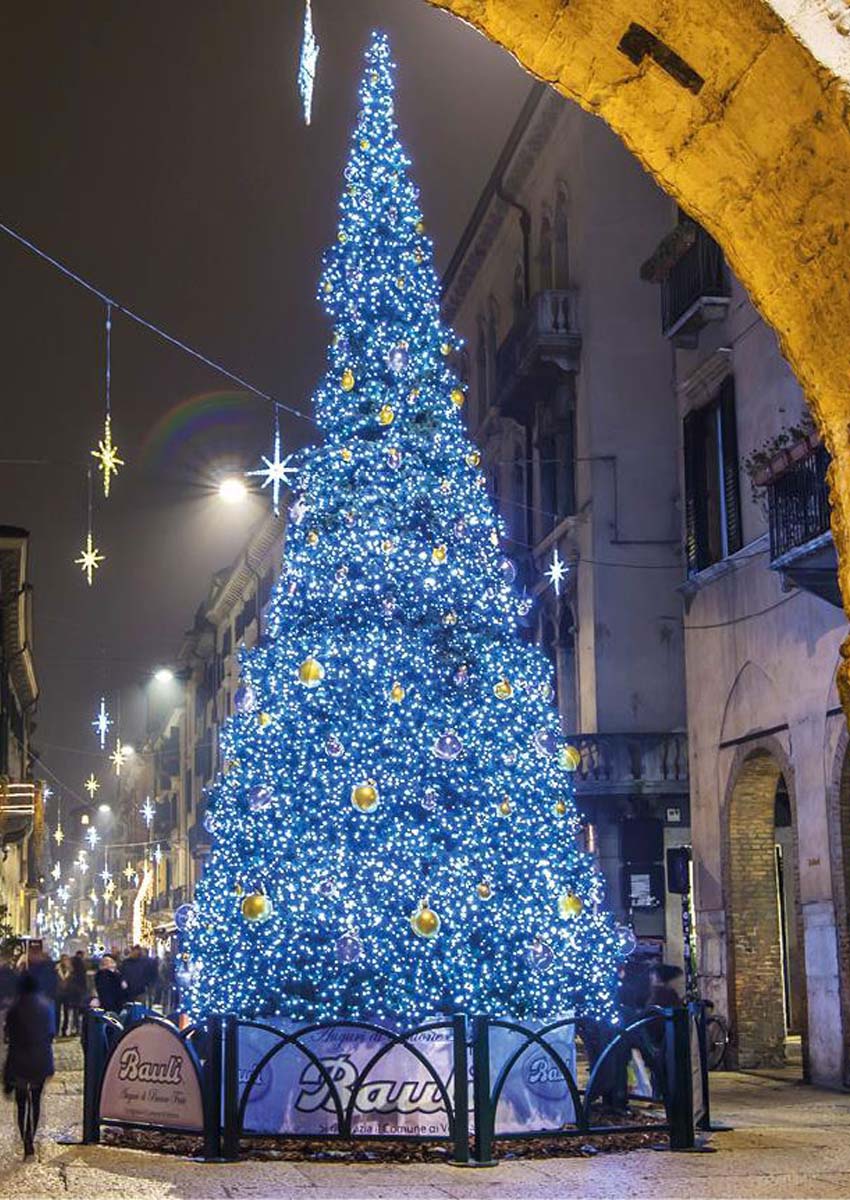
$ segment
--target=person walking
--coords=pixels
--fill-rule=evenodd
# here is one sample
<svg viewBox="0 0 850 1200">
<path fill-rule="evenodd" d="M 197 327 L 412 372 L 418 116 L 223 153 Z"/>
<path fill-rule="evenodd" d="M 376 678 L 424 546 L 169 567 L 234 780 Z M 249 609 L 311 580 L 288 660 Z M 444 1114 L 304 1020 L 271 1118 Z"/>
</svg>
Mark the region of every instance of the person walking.
<svg viewBox="0 0 850 1200">
<path fill-rule="evenodd" d="M 71 1031 L 74 1036 L 79 1033 L 81 1022 L 81 1013 L 86 1004 L 88 996 L 88 984 L 85 959 L 82 950 L 78 950 L 70 961 L 71 976 L 68 994 L 69 996 L 68 1002 L 71 1009 Z"/>
<path fill-rule="evenodd" d="M 25 1159 L 34 1156 L 34 1145 L 40 1117 L 42 1092 L 46 1080 L 54 1074 L 53 1044 L 56 1028 L 54 1003 L 39 993 L 37 979 L 31 972 L 25 972 L 19 980 L 17 997 L 9 1009 L 6 1022 L 6 1037 L 8 1048 L 3 1078 L 5 1092 L 15 1096 L 18 1128 L 23 1142 Z"/>
<path fill-rule="evenodd" d="M 110 955 L 104 955 L 95 976 L 95 986 L 100 1007 L 107 1011 L 118 1014 L 128 1001 L 128 994 L 127 984 L 119 972 L 114 958 Z"/>
<path fill-rule="evenodd" d="M 70 992 L 72 981 L 71 960 L 68 954 L 62 953 L 56 968 L 57 981 L 56 1004 L 56 1016 L 57 1036 L 67 1037 L 71 1010 L 71 996 Z"/>
</svg>

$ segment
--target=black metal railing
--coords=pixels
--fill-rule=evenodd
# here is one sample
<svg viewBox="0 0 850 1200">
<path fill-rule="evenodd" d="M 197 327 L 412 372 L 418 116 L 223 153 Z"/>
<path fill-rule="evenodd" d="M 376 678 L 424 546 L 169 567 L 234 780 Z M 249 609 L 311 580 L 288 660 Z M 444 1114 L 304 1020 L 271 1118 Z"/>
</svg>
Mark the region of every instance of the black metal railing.
<svg viewBox="0 0 850 1200">
<path fill-rule="evenodd" d="M 767 484 L 771 557 L 773 561 L 826 533 L 830 527 L 830 508 L 827 475 L 830 457 L 823 445 L 818 445 L 805 456 L 790 464 L 786 469 Z"/>
<path fill-rule="evenodd" d="M 701 298 L 726 298 L 729 294 L 729 284 L 722 249 L 701 227 L 697 227 L 695 239 L 690 248 L 676 261 L 663 281 L 661 289 L 662 319 L 663 332 L 666 336 Z"/>
<path fill-rule="evenodd" d="M 593 1025 L 596 1051 L 579 1071 L 574 1036 L 583 1037 L 583 1024 L 572 1017 L 533 1027 L 518 1020 L 458 1014 L 400 1032 L 364 1021 L 323 1022 L 290 1029 L 216 1014 L 184 1030 L 136 1005 L 120 1017 L 91 1009 L 84 1014 L 84 1091 L 83 1142 L 99 1143 L 102 1127 L 193 1133 L 203 1139 L 205 1159 L 237 1159 L 244 1141 L 253 1137 L 301 1139 L 448 1141 L 457 1165 L 494 1166 L 495 1140 L 520 1137 L 527 1140 L 654 1132 L 667 1134 L 672 1151 L 693 1147 L 696 1129 L 710 1129 L 704 1019 L 699 1003 L 679 1008 L 652 1008 L 625 1029 Z M 132 1112 L 133 1094 L 122 1094 L 129 1114 L 116 1116 L 114 1080 L 127 1078 L 126 1066 L 172 1083 L 197 1085 L 194 1125 L 163 1108 L 148 1117 Z M 426 1082 L 415 1084 L 417 1098 L 429 1089 L 429 1126 L 406 1128 L 363 1127 L 364 1114 L 373 1110 L 388 1118 L 394 1113 L 388 1055 L 398 1047 L 420 1065 Z M 320 1131 L 304 1133 L 287 1098 L 284 1080 L 271 1069 L 275 1058 L 295 1055 L 288 1071 L 308 1069 L 328 1118 Z M 325 1058 L 315 1035 L 334 1041 L 358 1033 L 369 1047 L 365 1061 L 357 1068 L 346 1053 Z M 545 1127 L 515 1130 L 504 1119 L 518 1108 L 536 1113 L 535 1099 L 545 1094 L 554 1102 Z M 652 1076 L 652 1093 L 628 1091 L 627 1067 L 637 1051 Z M 144 1063 L 133 1039 L 154 1031 L 156 1051 L 163 1062 Z M 622 1108 L 628 1102 L 632 1107 L 647 1102 L 641 1119 L 612 1120 L 611 1103 Z M 437 1036 L 450 1043 L 448 1059 L 438 1068 L 429 1052 L 429 1040 Z M 268 1040 L 242 1062 L 242 1038 L 259 1034 Z M 251 1100 L 260 1090 L 265 1117 L 251 1116 Z M 111 1074 L 111 1111 L 103 1112 L 104 1084 Z M 154 1099 L 158 1105 L 168 1100 L 165 1084 Z M 511 1079 L 512 1095 L 507 1109 L 503 1106 Z"/>
<path fill-rule="evenodd" d="M 496 357 L 496 371 L 497 387 L 501 388 L 528 370 L 531 365 L 540 360 L 558 361 L 577 352 L 575 346 L 578 337 L 572 317 L 573 294 L 565 290 L 548 290 L 537 293 L 518 317 L 499 348 Z"/>
</svg>

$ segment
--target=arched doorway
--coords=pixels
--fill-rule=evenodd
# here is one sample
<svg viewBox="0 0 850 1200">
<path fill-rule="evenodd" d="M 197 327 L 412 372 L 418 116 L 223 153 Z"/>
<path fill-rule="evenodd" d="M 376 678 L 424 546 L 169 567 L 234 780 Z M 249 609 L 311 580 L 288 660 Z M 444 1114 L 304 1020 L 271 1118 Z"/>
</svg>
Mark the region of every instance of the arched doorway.
<svg viewBox="0 0 850 1200">
<path fill-rule="evenodd" d="M 789 767 L 766 747 L 751 750 L 734 769 L 728 803 L 726 873 L 729 1015 L 732 1032 L 731 1063 L 743 1069 L 797 1064 L 802 1072 L 806 1020 L 805 975 L 803 962 L 794 805 Z"/>
<path fill-rule="evenodd" d="M 804 390 L 833 461 L 831 472 L 834 535 L 839 555 L 839 576 L 845 598 L 850 596 L 850 448 L 845 434 L 850 404 L 845 380 L 850 376 L 850 219 L 845 201 L 850 185 L 850 131 L 846 116 L 847 33 L 850 23 L 839 5 L 834 14 L 813 2 L 781 9 L 766 0 L 645 1 L 638 11 L 621 0 L 577 0 L 428 0 L 465 20 L 512 53 L 529 72 L 601 117 L 615 130 L 659 184 L 720 243 L 732 268 L 778 336 L 785 354 Z M 846 711 L 850 711 L 850 639 L 838 679 Z"/>
</svg>

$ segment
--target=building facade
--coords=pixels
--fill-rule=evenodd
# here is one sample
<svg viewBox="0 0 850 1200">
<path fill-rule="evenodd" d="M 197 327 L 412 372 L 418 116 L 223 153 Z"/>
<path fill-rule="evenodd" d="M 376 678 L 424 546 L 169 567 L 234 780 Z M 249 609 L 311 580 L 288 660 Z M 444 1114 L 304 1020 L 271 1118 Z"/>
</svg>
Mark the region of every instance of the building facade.
<svg viewBox="0 0 850 1200">
<path fill-rule="evenodd" d="M 846 724 L 834 682 L 845 632 L 829 520 L 826 452 L 813 434 L 802 393 L 779 351 L 775 335 L 763 324 L 714 243 L 692 222 L 671 210 L 671 230 L 644 267 L 644 276 L 661 285 L 661 325 L 673 348 L 674 378 L 681 442 L 681 480 L 687 575 L 683 588 L 695 885 L 701 975 L 704 991 L 730 1019 L 733 1061 L 744 1067 L 784 1062 L 800 1038 L 803 1075 L 831 1085 L 850 1084 L 848 917 L 850 830 Z"/>
<path fill-rule="evenodd" d="M 33 934 L 38 885 L 40 840 L 44 829 L 43 794 L 33 781 L 31 745 L 38 691 L 32 648 L 32 591 L 29 579 L 29 536 L 26 529 L 0 525 L 0 694 L 0 845 L 2 849 L 0 879 L 0 937 Z"/>
<path fill-rule="evenodd" d="M 469 431 L 482 450 L 491 490 L 508 530 L 505 552 L 516 565 L 519 583 L 534 600 L 532 635 L 552 658 L 563 730 L 582 755 L 575 782 L 588 836 L 607 880 L 610 905 L 648 947 L 674 961 L 682 961 L 681 898 L 667 893 L 664 850 L 690 841 L 681 604 L 675 590 L 683 571 L 678 505 L 678 427 L 671 386 L 671 353 L 639 270 L 647 240 L 669 227 L 669 203 L 604 125 L 538 84 L 531 92 L 446 272 L 443 313 L 465 339 Z M 547 576 L 555 554 L 566 566 L 566 577 L 556 590 Z"/>
</svg>

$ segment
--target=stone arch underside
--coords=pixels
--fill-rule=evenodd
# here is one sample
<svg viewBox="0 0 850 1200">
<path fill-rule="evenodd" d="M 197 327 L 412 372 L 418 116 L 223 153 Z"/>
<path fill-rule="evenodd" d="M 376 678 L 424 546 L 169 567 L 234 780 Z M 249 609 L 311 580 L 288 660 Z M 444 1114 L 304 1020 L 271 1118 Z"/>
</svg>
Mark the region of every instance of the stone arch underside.
<svg viewBox="0 0 850 1200">
<path fill-rule="evenodd" d="M 513 54 L 528 71 L 606 121 L 663 188 L 718 241 L 762 316 L 776 330 L 783 352 L 805 392 L 832 459 L 833 532 L 839 556 L 839 574 L 845 610 L 850 615 L 850 183 L 850 38 L 850 8 L 841 0 L 830 5 L 814 0 L 791 7 L 796 33 L 771 4 L 761 0 L 471 0 L 427 0 L 466 21 Z M 843 646 L 839 686 L 845 711 L 850 713 L 850 637 Z"/>
</svg>

